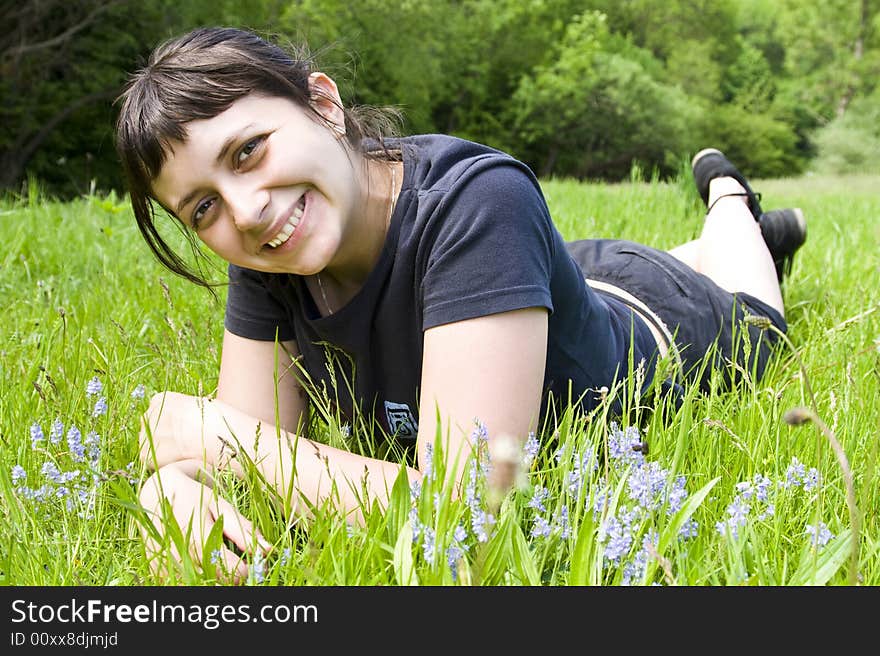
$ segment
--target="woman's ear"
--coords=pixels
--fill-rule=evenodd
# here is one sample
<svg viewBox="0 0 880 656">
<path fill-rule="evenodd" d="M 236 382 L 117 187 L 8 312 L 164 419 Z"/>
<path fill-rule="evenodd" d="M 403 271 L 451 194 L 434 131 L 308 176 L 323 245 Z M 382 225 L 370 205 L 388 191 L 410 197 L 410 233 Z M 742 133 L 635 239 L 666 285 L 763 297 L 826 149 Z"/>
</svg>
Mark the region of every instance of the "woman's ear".
<svg viewBox="0 0 880 656">
<path fill-rule="evenodd" d="M 345 118 L 341 99 L 339 95 L 336 83 L 326 74 L 319 72 L 312 72 L 309 77 L 310 105 L 317 112 L 341 135 L 346 134 L 345 123 Z"/>
</svg>

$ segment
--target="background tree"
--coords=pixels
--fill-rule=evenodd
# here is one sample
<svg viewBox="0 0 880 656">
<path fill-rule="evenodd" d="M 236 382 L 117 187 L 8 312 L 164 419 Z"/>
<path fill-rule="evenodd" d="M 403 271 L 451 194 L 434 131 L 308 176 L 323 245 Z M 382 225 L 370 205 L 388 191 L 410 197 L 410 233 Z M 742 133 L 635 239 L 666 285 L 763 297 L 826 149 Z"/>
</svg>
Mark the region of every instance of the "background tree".
<svg viewBox="0 0 880 656">
<path fill-rule="evenodd" d="M 347 103 L 400 106 L 408 133 L 444 132 L 488 143 L 522 158 L 541 174 L 612 179 L 628 176 L 633 164 L 665 175 L 677 172 L 677 163 L 705 143 L 727 150 L 751 176 L 794 175 L 812 166 L 880 169 L 880 155 L 871 157 L 873 107 L 880 70 L 880 0 L 395 0 L 187 0 L 0 0 L 0 18 L 6 30 L 0 36 L 0 189 L 20 190 L 28 176 L 38 179 L 47 191 L 62 196 L 121 186 L 112 137 L 116 98 L 127 76 L 159 41 L 200 25 L 235 25 L 293 41 L 307 40 L 321 65 L 337 78 Z"/>
<path fill-rule="evenodd" d="M 536 67 L 533 74 L 524 77 L 514 95 L 509 113 L 518 135 L 528 147 L 527 158 L 537 163 L 540 175 L 549 176 L 559 168 L 580 177 L 622 177 L 628 174 L 634 162 L 646 168 L 659 167 L 668 172 L 677 167 L 676 155 L 689 150 L 687 125 L 696 117 L 681 88 L 664 84 L 651 73 L 663 69 L 651 54 L 610 33 L 605 14 L 593 11 L 574 18 L 569 24 L 554 61 L 548 65 Z"/>
</svg>

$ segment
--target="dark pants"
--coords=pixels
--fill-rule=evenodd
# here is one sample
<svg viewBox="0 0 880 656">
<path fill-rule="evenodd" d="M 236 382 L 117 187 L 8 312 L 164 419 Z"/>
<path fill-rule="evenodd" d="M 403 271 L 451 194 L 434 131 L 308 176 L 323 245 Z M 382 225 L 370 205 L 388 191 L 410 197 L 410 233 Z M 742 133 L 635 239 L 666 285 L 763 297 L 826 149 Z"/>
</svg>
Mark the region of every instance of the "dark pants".
<svg viewBox="0 0 880 656">
<path fill-rule="evenodd" d="M 721 288 L 705 275 L 697 272 L 667 252 L 624 240 L 598 239 L 569 242 L 568 248 L 587 277 L 620 287 L 639 299 L 661 318 L 674 337 L 675 345 L 681 357 L 683 373 L 687 379 L 699 381 L 701 389 L 708 391 L 712 367 L 722 372 L 727 384 L 740 376 L 729 364 L 734 361 L 757 379 L 761 377 L 779 337 L 773 330 L 743 320 L 748 316 L 764 317 L 783 333 L 787 330 L 787 324 L 779 312 L 762 301 L 746 293 L 731 293 Z"/>
</svg>

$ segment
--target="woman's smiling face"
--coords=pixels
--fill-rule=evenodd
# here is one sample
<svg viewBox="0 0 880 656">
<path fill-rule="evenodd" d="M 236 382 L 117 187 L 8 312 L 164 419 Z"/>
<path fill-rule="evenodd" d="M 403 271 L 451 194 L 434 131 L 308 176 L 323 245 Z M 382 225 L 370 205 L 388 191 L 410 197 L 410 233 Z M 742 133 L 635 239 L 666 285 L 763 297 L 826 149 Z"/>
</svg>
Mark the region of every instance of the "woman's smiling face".
<svg viewBox="0 0 880 656">
<path fill-rule="evenodd" d="M 251 94 L 238 100 L 216 117 L 186 123 L 187 140 L 171 142 L 167 160 L 152 185 L 156 199 L 193 230 L 212 251 L 228 262 L 259 271 L 310 275 L 322 270 L 333 262 L 362 201 L 362 192 L 353 157 L 342 138 L 344 121 L 340 104 L 322 99 L 312 105 L 329 124 L 324 124 L 308 110 L 285 98 Z M 334 82 L 321 74 L 313 74 L 310 82 L 321 94 L 338 99 Z"/>
</svg>

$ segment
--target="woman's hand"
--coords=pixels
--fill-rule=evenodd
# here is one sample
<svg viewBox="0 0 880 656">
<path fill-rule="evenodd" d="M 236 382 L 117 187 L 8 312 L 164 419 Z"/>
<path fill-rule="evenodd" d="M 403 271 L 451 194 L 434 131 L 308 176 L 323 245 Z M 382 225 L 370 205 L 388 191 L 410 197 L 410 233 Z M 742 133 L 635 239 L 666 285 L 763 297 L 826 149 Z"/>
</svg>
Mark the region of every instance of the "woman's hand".
<svg viewBox="0 0 880 656">
<path fill-rule="evenodd" d="M 200 471 L 199 462 L 185 461 L 163 466 L 146 480 L 140 491 L 140 502 L 164 542 L 167 535 L 167 522 L 174 519 L 188 543 L 189 555 L 196 564 L 204 563 L 204 543 L 217 521 L 223 520 L 223 536 L 232 542 L 243 554 L 252 554 L 255 547 L 265 554 L 271 547 L 249 521 L 231 503 L 219 497 L 213 488 L 194 479 Z M 248 566 L 242 558 L 221 542 L 217 553 L 211 553 L 210 561 L 215 565 L 218 579 L 229 577 L 238 584 L 248 577 Z M 169 556 L 163 552 L 163 547 L 152 531 L 143 525 L 141 529 L 151 570 L 164 578 L 168 575 Z M 170 562 L 175 566 L 181 565 L 183 560 L 176 544 L 169 540 Z M 173 517 L 163 516 L 162 499 L 168 499 Z"/>
<path fill-rule="evenodd" d="M 173 392 L 159 392 L 152 396 L 148 409 L 142 419 L 139 443 L 139 459 L 150 470 L 155 470 L 174 462 L 201 457 L 202 447 L 201 441 L 203 412 L 205 400 L 189 395 Z"/>
</svg>

